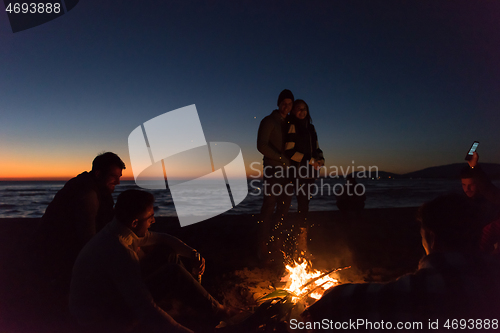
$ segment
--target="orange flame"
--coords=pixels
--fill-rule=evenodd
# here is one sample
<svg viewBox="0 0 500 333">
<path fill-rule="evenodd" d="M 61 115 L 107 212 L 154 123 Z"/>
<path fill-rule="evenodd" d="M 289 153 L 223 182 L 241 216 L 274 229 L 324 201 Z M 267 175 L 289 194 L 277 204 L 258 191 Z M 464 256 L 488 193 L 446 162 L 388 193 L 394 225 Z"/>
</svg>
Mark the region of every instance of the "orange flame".
<svg viewBox="0 0 500 333">
<path fill-rule="evenodd" d="M 282 278 L 282 282 L 287 282 L 284 289 L 296 295 L 296 297 L 292 297 L 292 302 L 297 302 L 302 297 L 309 293 L 310 298 L 319 299 L 327 289 L 339 284 L 338 280 L 333 278 L 328 275 L 324 276 L 309 284 L 308 282 L 322 275 L 324 273 L 313 269 L 308 261 L 299 259 L 300 263 L 294 261 L 293 265 L 286 265 L 287 274 Z"/>
</svg>

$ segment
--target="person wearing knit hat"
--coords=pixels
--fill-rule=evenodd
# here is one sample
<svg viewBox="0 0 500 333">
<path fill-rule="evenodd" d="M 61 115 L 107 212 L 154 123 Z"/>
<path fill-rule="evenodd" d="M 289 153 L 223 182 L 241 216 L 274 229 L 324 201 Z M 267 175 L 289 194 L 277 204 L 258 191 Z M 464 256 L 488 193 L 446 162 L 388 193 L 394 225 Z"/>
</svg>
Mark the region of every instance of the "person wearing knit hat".
<svg viewBox="0 0 500 333">
<path fill-rule="evenodd" d="M 292 102 L 293 104 L 294 100 L 294 96 L 293 93 L 289 90 L 288 89 L 284 89 L 279 95 L 277 103 L 278 108 L 279 107 L 281 102 L 286 99 L 290 99 Z"/>
<path fill-rule="evenodd" d="M 278 101 L 278 109 L 275 110 L 261 121 L 258 132 L 257 145 L 258 150 L 263 154 L 263 186 L 264 198 L 260 217 L 262 222 L 260 227 L 258 240 L 259 258 L 269 263 L 274 254 L 280 253 L 277 237 L 274 237 L 274 242 L 271 242 L 271 230 L 275 230 L 275 224 L 284 219 L 289 209 L 292 196 L 287 194 L 284 187 L 289 183 L 286 173 L 286 168 L 290 165 L 290 161 L 284 153 L 285 143 L 285 137 L 287 125 L 286 118 L 293 106 L 294 96 L 290 90 L 285 89 L 279 94 Z M 276 207 L 276 213 L 273 217 Z"/>
</svg>

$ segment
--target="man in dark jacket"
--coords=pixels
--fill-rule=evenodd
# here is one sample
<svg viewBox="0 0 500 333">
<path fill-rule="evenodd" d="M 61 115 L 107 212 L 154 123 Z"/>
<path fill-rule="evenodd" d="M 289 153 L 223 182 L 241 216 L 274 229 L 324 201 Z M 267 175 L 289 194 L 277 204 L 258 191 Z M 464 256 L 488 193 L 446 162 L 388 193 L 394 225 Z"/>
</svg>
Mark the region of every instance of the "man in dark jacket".
<svg viewBox="0 0 500 333">
<path fill-rule="evenodd" d="M 286 175 L 286 167 L 290 165 L 289 159 L 285 156 L 284 152 L 286 128 L 287 127 L 286 118 L 293 105 L 294 97 L 290 90 L 286 89 L 280 93 L 278 100 L 278 109 L 274 111 L 263 119 L 260 124 L 258 132 L 257 145 L 258 150 L 264 155 L 263 160 L 263 186 L 264 198 L 261 210 L 261 217 L 262 223 L 259 235 L 259 257 L 266 260 L 270 251 L 277 250 L 276 246 L 268 247 L 271 235 L 271 229 L 274 229 L 274 223 L 280 223 L 275 220 L 273 224 L 272 219 L 275 208 L 276 208 L 276 218 L 283 218 L 287 213 L 290 206 L 292 196 L 287 194 L 284 187 L 288 182 Z"/>
<path fill-rule="evenodd" d="M 53 286 L 63 291 L 68 291 L 72 267 L 79 252 L 88 241 L 113 218 L 113 207 L 114 203 L 112 195 L 116 185 L 120 184 L 120 178 L 125 165 L 115 153 L 107 152 L 97 156 L 92 163 L 92 171 L 84 172 L 68 181 L 62 189 L 58 191 L 54 198 L 47 208 L 29 246 L 28 253 L 32 267 L 44 277 L 50 281 Z"/>
</svg>

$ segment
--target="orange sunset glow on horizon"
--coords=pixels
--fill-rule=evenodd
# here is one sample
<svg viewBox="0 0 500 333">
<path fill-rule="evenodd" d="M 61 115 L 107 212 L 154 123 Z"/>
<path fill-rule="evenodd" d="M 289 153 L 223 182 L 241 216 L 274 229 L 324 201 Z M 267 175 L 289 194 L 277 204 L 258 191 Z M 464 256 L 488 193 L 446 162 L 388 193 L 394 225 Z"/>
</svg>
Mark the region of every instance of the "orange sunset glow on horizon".
<svg viewBox="0 0 500 333">
<path fill-rule="evenodd" d="M 30 162 L 22 160 L 12 161 L 0 161 L 0 181 L 34 181 L 38 180 L 43 181 L 66 181 L 85 171 L 91 171 L 91 161 L 81 162 L 83 161 L 69 161 L 65 160 L 60 163 L 45 162 L 34 164 Z M 123 172 L 121 180 L 126 181 L 135 179 L 129 162 L 125 160 L 126 168 Z M 185 168 L 178 172 L 175 178 L 191 178 L 190 170 Z M 246 165 L 247 176 L 259 174 L 255 172 Z"/>
</svg>

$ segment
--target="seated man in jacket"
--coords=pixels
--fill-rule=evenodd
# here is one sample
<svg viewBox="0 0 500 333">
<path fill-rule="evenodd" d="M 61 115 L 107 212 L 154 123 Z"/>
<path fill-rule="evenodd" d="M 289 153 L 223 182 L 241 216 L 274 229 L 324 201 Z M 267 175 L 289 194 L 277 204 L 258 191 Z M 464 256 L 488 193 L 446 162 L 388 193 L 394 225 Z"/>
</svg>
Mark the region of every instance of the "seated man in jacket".
<svg viewBox="0 0 500 333">
<path fill-rule="evenodd" d="M 498 324 L 498 310 L 500 306 L 500 265 L 490 256 L 479 252 L 479 242 L 482 228 L 477 224 L 475 211 L 466 198 L 457 194 L 439 197 L 425 204 L 419 209 L 422 243 L 427 255 L 421 260 L 417 271 L 389 283 L 344 284 L 330 289 L 324 296 L 303 313 L 303 326 L 310 322 L 309 326 L 324 319 L 332 320 L 332 326 L 336 323 L 348 323 L 344 329 L 355 328 L 359 331 L 373 331 L 380 330 L 383 321 L 385 329 L 417 331 L 445 331 L 447 322 L 451 327 L 453 319 L 465 319 L 472 329 L 478 331 L 488 325 Z M 325 326 L 316 325 L 317 329 Z"/>
<path fill-rule="evenodd" d="M 155 222 L 153 205 L 154 197 L 148 192 L 136 190 L 127 190 L 118 197 L 115 209 L 115 219 L 96 235 L 82 250 L 75 263 L 71 282 L 70 307 L 71 312 L 82 325 L 87 326 L 94 331 L 113 332 L 120 332 L 132 330 L 139 332 L 191 332 L 191 330 L 179 324 L 157 304 L 163 300 L 171 298 L 186 303 L 200 315 L 196 320 L 216 320 L 226 315 L 226 309 L 213 298 L 185 268 L 175 259 L 151 269 L 151 262 L 147 270 L 142 263 L 148 260 L 142 249 L 154 245 L 166 246 L 179 256 L 186 258 L 194 264 L 195 276 L 204 272 L 204 259 L 193 249 L 175 237 L 162 233 L 151 232 L 147 229 Z"/>
</svg>

